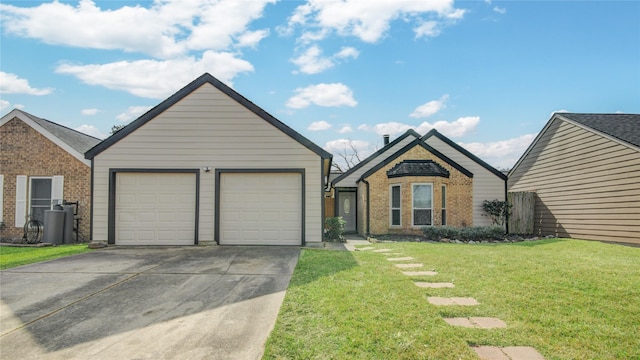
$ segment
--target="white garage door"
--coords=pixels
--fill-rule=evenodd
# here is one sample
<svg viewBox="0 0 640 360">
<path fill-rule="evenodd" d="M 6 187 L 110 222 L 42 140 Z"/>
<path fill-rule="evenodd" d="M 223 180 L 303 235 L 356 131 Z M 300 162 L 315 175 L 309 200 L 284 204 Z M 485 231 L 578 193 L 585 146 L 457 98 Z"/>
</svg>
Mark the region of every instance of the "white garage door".
<svg viewBox="0 0 640 360">
<path fill-rule="evenodd" d="M 117 245 L 195 245 L 196 174 L 192 173 L 130 173 L 122 172 L 116 174 L 115 241 Z"/>
<path fill-rule="evenodd" d="M 227 245 L 302 245 L 302 240 L 302 175 L 298 173 L 221 173 L 220 178 L 220 244 Z"/>
</svg>

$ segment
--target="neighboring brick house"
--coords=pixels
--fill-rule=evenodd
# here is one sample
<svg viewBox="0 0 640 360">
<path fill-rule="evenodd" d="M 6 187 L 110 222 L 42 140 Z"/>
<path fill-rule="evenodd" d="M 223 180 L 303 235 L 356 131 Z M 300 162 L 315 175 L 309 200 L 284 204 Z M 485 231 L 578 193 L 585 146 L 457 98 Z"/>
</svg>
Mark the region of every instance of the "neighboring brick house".
<svg viewBox="0 0 640 360">
<path fill-rule="evenodd" d="M 52 200 L 60 199 L 70 202 L 78 202 L 79 238 L 86 241 L 90 233 L 91 176 L 91 164 L 89 160 L 84 159 L 84 152 L 98 144 L 101 140 L 19 110 L 15 109 L 0 119 L 0 221 L 4 224 L 0 237 L 4 239 L 16 239 L 22 237 L 24 223 L 28 214 L 32 214 L 36 219 L 43 221 L 44 211 L 50 209 Z"/>
<path fill-rule="evenodd" d="M 447 225 L 457 227 L 490 225 L 489 217 L 483 215 L 482 204 L 484 200 L 506 200 L 506 176 L 433 129 L 422 137 L 412 129 L 390 143 L 385 136 L 385 146 L 357 165 L 332 181 L 336 200 L 335 213 L 347 220 L 345 230 L 363 235 L 378 234 L 420 234 L 422 227 Z"/>
</svg>

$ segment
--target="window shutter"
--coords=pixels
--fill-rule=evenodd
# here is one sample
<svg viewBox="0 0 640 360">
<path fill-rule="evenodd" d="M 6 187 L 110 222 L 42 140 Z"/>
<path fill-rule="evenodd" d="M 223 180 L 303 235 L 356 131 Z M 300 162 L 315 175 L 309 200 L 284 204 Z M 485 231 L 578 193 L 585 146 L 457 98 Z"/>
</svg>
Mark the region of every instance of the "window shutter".
<svg viewBox="0 0 640 360">
<path fill-rule="evenodd" d="M 57 199 L 61 200 L 64 199 L 63 194 L 64 181 L 64 177 L 62 176 L 53 176 L 51 198 L 52 200 Z"/>
<path fill-rule="evenodd" d="M 18 175 L 16 178 L 16 194 L 15 217 L 15 227 L 23 227 L 25 223 L 25 219 L 27 208 L 26 197 L 27 199 L 27 176 L 23 175 Z"/>
</svg>

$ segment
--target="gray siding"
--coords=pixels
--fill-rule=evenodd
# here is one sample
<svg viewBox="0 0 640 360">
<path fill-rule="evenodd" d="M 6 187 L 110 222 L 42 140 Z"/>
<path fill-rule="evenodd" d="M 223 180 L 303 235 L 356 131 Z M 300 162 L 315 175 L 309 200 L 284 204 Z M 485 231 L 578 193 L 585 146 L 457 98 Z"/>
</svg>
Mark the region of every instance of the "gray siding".
<svg viewBox="0 0 640 360">
<path fill-rule="evenodd" d="M 200 197 L 199 238 L 201 242 L 214 241 L 214 212 L 215 168 L 257 169 L 276 168 L 305 168 L 305 195 L 306 203 L 305 236 L 307 242 L 322 242 L 322 196 L 321 162 L 319 156 L 223 93 L 208 82 L 153 119 L 94 157 L 94 185 L 93 240 L 107 240 L 108 188 L 108 168 L 195 168 L 212 167 L 213 171 L 206 173 L 201 171 L 200 184 Z"/>
<path fill-rule="evenodd" d="M 482 208 L 483 201 L 497 199 L 503 201 L 505 200 L 505 181 L 478 163 L 441 140 L 434 135 L 426 139 L 426 143 L 471 172 L 473 173 L 473 226 L 486 226 L 491 225 L 491 221 Z"/>
<path fill-rule="evenodd" d="M 583 239 L 628 242 L 640 244 L 640 150 L 583 128 L 572 123 L 556 118 L 549 123 L 535 143 L 512 171 L 509 177 L 508 191 L 532 191 L 537 193 L 535 209 L 535 224 L 534 231 L 538 234 Z"/>
</svg>

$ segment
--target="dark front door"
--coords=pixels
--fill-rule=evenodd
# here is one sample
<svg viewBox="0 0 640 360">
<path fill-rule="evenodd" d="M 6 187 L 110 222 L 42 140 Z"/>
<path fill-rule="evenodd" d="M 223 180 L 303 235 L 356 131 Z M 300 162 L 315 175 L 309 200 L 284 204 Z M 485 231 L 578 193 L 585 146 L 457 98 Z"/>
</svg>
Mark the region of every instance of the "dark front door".
<svg viewBox="0 0 640 360">
<path fill-rule="evenodd" d="M 338 200 L 339 200 L 339 215 L 346 221 L 345 228 L 345 232 L 350 233 L 356 232 L 356 192 L 340 192 Z"/>
</svg>

